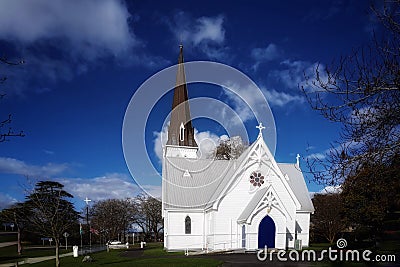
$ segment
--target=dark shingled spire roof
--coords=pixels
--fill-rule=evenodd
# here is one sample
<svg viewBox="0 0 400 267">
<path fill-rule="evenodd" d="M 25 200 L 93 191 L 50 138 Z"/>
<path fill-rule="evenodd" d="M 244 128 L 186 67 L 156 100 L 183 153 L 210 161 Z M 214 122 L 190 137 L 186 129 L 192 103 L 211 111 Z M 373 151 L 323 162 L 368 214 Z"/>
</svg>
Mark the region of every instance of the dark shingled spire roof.
<svg viewBox="0 0 400 267">
<path fill-rule="evenodd" d="M 184 68 L 183 49 L 183 45 L 180 45 L 180 52 L 178 60 L 178 67 L 176 81 L 176 85 L 174 91 L 172 109 L 169 128 L 168 133 L 168 138 L 167 145 L 188 146 L 193 147 L 197 147 L 194 137 L 194 131 L 191 120 L 189 104 L 188 99 L 188 94 L 186 81 Z"/>
</svg>

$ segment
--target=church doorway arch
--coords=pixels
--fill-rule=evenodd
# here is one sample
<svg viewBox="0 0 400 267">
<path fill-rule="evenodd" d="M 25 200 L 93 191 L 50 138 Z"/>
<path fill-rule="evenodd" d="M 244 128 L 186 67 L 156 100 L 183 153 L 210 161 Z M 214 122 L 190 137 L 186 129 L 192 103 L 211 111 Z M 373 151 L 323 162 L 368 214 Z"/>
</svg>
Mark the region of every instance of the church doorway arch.
<svg viewBox="0 0 400 267">
<path fill-rule="evenodd" d="M 261 221 L 259 225 L 258 234 L 258 248 L 263 248 L 267 245 L 267 248 L 275 248 L 275 241 L 276 229 L 275 224 L 273 220 L 270 216 L 266 215 Z"/>
</svg>

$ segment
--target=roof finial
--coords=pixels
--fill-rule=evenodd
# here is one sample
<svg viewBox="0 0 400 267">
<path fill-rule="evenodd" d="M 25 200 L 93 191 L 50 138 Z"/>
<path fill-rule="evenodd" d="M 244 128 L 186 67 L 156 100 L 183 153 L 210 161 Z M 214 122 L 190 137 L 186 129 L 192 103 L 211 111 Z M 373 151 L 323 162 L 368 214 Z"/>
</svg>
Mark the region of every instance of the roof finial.
<svg viewBox="0 0 400 267">
<path fill-rule="evenodd" d="M 255 127 L 258 129 L 259 129 L 259 133 L 258 137 L 261 137 L 262 135 L 262 130 L 266 128 L 266 127 L 263 126 L 261 121 L 258 126 Z"/>
<path fill-rule="evenodd" d="M 183 48 L 183 44 L 182 39 L 183 41 L 182 33 L 180 33 L 180 45 L 179 46 L 181 50 Z"/>
<path fill-rule="evenodd" d="M 300 167 L 300 156 L 301 155 L 297 154 L 296 159 L 296 164 L 299 169 Z"/>
<path fill-rule="evenodd" d="M 85 204 L 88 205 L 91 200 L 86 197 L 87 198 L 83 201 L 87 203 Z"/>
</svg>

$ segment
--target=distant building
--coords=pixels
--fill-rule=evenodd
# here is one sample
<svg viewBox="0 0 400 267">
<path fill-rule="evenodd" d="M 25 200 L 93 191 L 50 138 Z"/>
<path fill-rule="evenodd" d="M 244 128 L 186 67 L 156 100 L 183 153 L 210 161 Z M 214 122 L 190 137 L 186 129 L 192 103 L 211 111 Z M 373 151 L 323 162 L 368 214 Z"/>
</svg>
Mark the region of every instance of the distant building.
<svg viewBox="0 0 400 267">
<path fill-rule="evenodd" d="M 206 249 L 210 250 L 243 248 L 249 250 L 267 247 L 283 249 L 294 247 L 295 240 L 301 240 L 303 246 L 309 246 L 309 235 L 310 215 L 314 209 L 299 164 L 299 157 L 296 163 L 277 163 L 263 139 L 261 123 L 258 127 L 260 131 L 258 137 L 237 159 L 227 160 L 203 159 L 198 157 L 198 149 L 191 120 L 183 60 L 183 49 L 181 45 L 178 63 L 177 82 L 175 88 L 167 143 L 163 150 L 162 173 L 162 196 L 163 204 L 162 213 L 164 220 L 164 246 L 167 250 Z"/>
</svg>

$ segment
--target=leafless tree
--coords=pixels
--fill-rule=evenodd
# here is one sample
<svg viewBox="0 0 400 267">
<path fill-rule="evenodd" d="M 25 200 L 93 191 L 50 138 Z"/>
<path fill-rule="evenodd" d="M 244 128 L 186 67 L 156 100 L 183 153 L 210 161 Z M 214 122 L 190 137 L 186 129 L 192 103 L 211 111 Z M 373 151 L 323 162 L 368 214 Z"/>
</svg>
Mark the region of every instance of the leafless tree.
<svg viewBox="0 0 400 267">
<path fill-rule="evenodd" d="M 97 202 L 92 206 L 90 210 L 91 226 L 96 230 L 108 240 L 118 239 L 117 238 L 120 233 L 124 237 L 127 230 L 129 229 L 132 222 L 133 210 L 130 200 L 112 199 L 102 200 Z"/>
<path fill-rule="evenodd" d="M 12 117 L 10 113 L 7 117 L 0 120 L 0 143 L 8 140 L 9 137 L 17 137 L 15 136 L 23 137 L 24 135 L 23 131 L 17 132 L 17 133 L 13 131 L 11 127 L 8 127 L 8 129 L 5 129 L 10 125 L 12 121 Z M 21 61 L 17 63 L 10 61 L 8 59 L 4 57 L 0 57 L 0 64 L 10 66 L 14 66 L 19 65 L 24 63 L 25 62 Z M 7 79 L 7 77 L 6 76 L 2 76 L 1 78 L 0 76 L 0 85 L 4 83 Z M 0 100 L 5 97 L 6 93 L 0 93 Z"/>
<path fill-rule="evenodd" d="M 163 224 L 161 211 L 162 207 L 161 201 L 155 198 L 145 195 L 141 194 L 137 196 L 133 200 L 135 210 L 133 218 L 133 222 L 141 228 L 142 232 L 153 236 L 153 239 L 156 243 L 158 236 L 159 238 L 160 233 L 163 229 Z"/>
<path fill-rule="evenodd" d="M 29 215 L 29 211 L 26 206 L 25 203 L 16 203 L 10 207 L 1 211 L 0 214 L 1 221 L 12 222 L 15 226 L 17 230 L 17 249 L 18 255 L 21 255 L 23 249 L 21 239 L 22 233 L 23 231 L 26 227 L 28 223 L 28 220 L 26 219 Z"/>
<path fill-rule="evenodd" d="M 308 84 L 302 87 L 312 108 L 316 110 L 330 121 L 340 123 L 342 130 L 338 141 L 332 144 L 331 148 L 324 157 L 308 158 L 308 165 L 316 180 L 333 185 L 342 183 L 348 177 L 354 175 L 369 162 L 389 163 L 393 157 L 400 153 L 400 32 L 400 0 L 394 1 L 385 1 L 382 10 L 371 6 L 371 11 L 380 21 L 384 28 L 382 36 L 374 35 L 369 46 L 356 49 L 349 56 L 343 57 L 335 64 L 324 69 L 320 67 L 316 69 L 316 78 L 308 77 Z"/>
<path fill-rule="evenodd" d="M 62 234 L 66 231 L 77 225 L 79 215 L 74 209 L 73 204 L 69 201 L 73 196 L 64 190 L 63 189 L 63 185 L 57 182 L 51 181 L 40 181 L 36 183 L 35 187 L 27 197 L 26 205 L 29 210 L 29 216 L 25 219 L 27 219 L 32 230 L 42 235 L 53 238 L 55 245 L 56 267 L 60 266 L 59 252 L 60 240 L 62 238 Z"/>
</svg>

